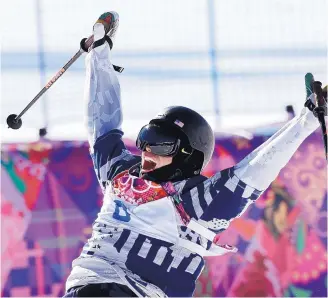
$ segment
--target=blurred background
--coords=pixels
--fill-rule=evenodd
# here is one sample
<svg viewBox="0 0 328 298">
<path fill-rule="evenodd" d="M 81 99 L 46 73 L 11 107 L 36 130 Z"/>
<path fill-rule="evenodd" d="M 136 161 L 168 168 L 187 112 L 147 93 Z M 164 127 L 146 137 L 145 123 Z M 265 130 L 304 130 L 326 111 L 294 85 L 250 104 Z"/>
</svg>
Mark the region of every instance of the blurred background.
<svg viewBox="0 0 328 298">
<path fill-rule="evenodd" d="M 60 68 L 78 51 L 80 39 L 91 35 L 92 27 L 99 14 L 113 9 L 120 14 L 120 23 L 112 53 L 112 62 L 125 68 L 119 79 L 121 84 L 124 119 L 123 127 L 128 148 L 134 152 L 134 140 L 141 126 L 166 105 L 184 105 L 196 110 L 205 116 L 215 130 L 217 137 L 215 155 L 203 174 L 208 175 L 234 164 L 259 145 L 302 108 L 305 98 L 304 75 L 311 71 L 317 79 L 327 83 L 327 1 L 323 0 L 229 0 L 165 0 L 86 1 L 82 0 L 12 0 L 1 2 L 0 19 L 2 31 L 1 50 L 1 194 L 2 236 L 1 253 L 2 267 L 1 284 L 2 296 L 60 296 L 73 258 L 77 257 L 83 243 L 90 233 L 90 227 L 101 205 L 101 195 L 88 153 L 83 115 L 84 57 L 79 59 L 24 116 L 22 129 L 15 131 L 7 129 L 6 120 L 9 113 L 18 114 Z M 223 233 L 229 243 L 239 248 L 238 254 L 210 259 L 197 287 L 196 296 L 326 296 L 327 228 L 327 176 L 320 130 L 307 140 L 282 172 L 275 183 L 252 208 Z M 278 222 L 283 221 L 285 227 L 277 232 Z M 258 280 L 257 285 L 251 283 L 251 279 Z"/>
<path fill-rule="evenodd" d="M 2 3 L 1 15 L 2 29 L 2 45 L 1 128 L 3 141 L 18 140 L 29 141 L 37 139 L 39 127 L 48 127 L 49 138 L 64 139 L 86 139 L 83 127 L 83 114 L 84 56 L 72 66 L 69 70 L 24 117 L 24 129 L 15 132 L 6 129 L 5 121 L 7 114 L 20 112 L 45 84 L 73 55 L 78 50 L 81 38 L 91 34 L 93 24 L 102 11 L 115 10 L 120 14 L 120 24 L 113 50 L 113 63 L 124 66 L 125 70 L 120 76 L 125 119 L 123 127 L 127 136 L 134 137 L 139 127 L 163 107 L 174 104 L 186 105 L 204 114 L 217 130 L 229 128 L 247 128 L 285 120 L 285 105 L 293 105 L 297 113 L 301 109 L 304 99 L 304 75 L 309 71 L 325 82 L 327 78 L 327 19 L 325 14 L 326 0 L 307 1 L 297 0 L 200 1 L 180 0 L 155 1 L 149 0 L 101 1 L 60 0 L 56 1 L 28 0 L 13 0 Z"/>
</svg>

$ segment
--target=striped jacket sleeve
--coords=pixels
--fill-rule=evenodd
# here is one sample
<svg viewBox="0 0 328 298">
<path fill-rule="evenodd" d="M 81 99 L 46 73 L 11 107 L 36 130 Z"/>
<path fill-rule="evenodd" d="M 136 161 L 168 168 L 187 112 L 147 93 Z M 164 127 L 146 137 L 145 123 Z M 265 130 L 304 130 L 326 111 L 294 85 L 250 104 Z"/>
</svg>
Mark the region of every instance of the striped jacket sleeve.
<svg viewBox="0 0 328 298">
<path fill-rule="evenodd" d="M 235 166 L 218 173 L 208 179 L 204 178 L 202 182 L 198 183 L 183 195 L 187 198 L 184 201 L 189 214 L 200 221 L 200 223 L 215 231 L 220 231 L 227 228 L 233 219 L 240 216 L 269 186 L 276 178 L 281 170 L 284 168 L 295 152 L 306 138 L 317 129 L 318 125 L 317 120 L 311 111 L 304 108 L 299 115 L 292 119 L 270 138 L 247 156 Z"/>
<path fill-rule="evenodd" d="M 89 52 L 86 58 L 86 76 L 84 94 L 86 105 L 86 123 L 88 134 L 88 139 L 90 147 L 90 151 L 96 173 L 101 186 L 105 187 L 107 181 L 112 179 L 115 175 L 137 163 L 140 158 L 133 155 L 127 150 L 122 140 L 123 133 L 121 129 L 122 119 L 122 114 L 120 88 L 119 82 L 110 60 L 110 50 L 108 44 L 107 43 L 94 49 Z"/>
<path fill-rule="evenodd" d="M 234 167 L 232 167 L 217 173 L 208 179 L 202 176 L 196 179 L 201 180 L 194 186 L 188 186 L 189 183 L 195 185 L 193 179 L 187 180 L 183 193 L 183 202 L 185 210 L 191 217 L 196 219 L 202 225 L 216 233 L 218 233 L 228 228 L 231 221 L 237 217 L 241 216 L 250 204 L 251 205 L 262 193 L 262 192 L 246 184 L 237 177 L 234 172 Z"/>
</svg>

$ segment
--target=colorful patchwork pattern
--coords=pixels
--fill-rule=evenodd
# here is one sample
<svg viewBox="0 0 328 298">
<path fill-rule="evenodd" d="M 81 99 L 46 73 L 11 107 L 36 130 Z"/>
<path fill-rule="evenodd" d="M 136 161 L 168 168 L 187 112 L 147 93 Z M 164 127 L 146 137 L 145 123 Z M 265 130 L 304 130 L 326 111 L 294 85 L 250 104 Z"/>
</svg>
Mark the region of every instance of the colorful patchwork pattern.
<svg viewBox="0 0 328 298">
<path fill-rule="evenodd" d="M 1 157 L 1 214 L 2 218 L 1 233 L 1 292 L 3 297 L 34 296 L 47 297 L 59 297 L 63 295 L 65 281 L 71 269 L 71 261 L 79 255 L 86 240 L 91 232 L 91 226 L 102 204 L 102 192 L 94 171 L 87 144 L 83 142 L 52 142 L 25 145 L 17 144 L 3 145 Z M 216 239 L 217 244 L 227 243 L 238 247 L 238 253 L 208 258 L 206 268 L 200 277 L 195 296 L 264 296 L 278 294 L 289 296 L 325 296 L 327 289 L 327 211 L 326 164 L 323 158 L 322 140 L 320 134 L 313 134 L 303 144 L 280 174 L 275 187 L 271 188 L 240 217 L 229 224 L 229 228 Z M 217 140 L 215 155 L 205 171 L 205 175 L 209 176 L 220 170 L 231 166 L 263 142 L 265 138 L 257 137 L 250 141 L 237 139 Z M 163 190 L 153 187 L 154 199 L 161 197 Z M 214 222 L 208 221 L 209 225 L 226 226 L 226 222 Z M 133 153 L 137 152 L 132 142 L 127 142 L 129 150 Z M 148 192 L 144 185 L 135 184 L 136 188 Z M 186 230 L 181 232 L 187 237 L 194 237 Z M 202 239 L 195 239 L 196 243 Z"/>
</svg>

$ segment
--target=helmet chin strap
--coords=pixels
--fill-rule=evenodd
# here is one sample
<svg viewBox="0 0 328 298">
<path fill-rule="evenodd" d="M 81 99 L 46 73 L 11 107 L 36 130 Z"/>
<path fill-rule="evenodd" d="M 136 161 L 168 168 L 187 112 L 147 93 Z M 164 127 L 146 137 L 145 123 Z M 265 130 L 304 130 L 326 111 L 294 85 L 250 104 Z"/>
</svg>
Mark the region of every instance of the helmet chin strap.
<svg viewBox="0 0 328 298">
<path fill-rule="evenodd" d="M 170 164 L 154 170 L 141 175 L 142 178 L 148 180 L 158 183 L 166 182 L 169 181 L 173 182 L 180 181 L 186 178 L 183 174 L 181 170 L 178 165 L 174 163 L 175 164 L 171 163 L 173 164 Z"/>
<path fill-rule="evenodd" d="M 158 183 L 166 182 L 168 181 L 175 182 L 183 180 L 194 176 L 200 174 L 200 169 L 197 169 L 194 163 L 190 162 L 188 157 L 184 160 L 178 159 L 174 159 L 171 164 L 162 167 L 146 173 L 141 175 L 142 178 Z"/>
<path fill-rule="evenodd" d="M 178 153 L 173 159 L 171 164 L 167 165 L 146 173 L 141 174 L 141 162 L 132 167 L 129 172 L 131 174 L 156 183 L 171 182 L 175 182 L 183 180 L 200 174 L 201 168 L 202 163 L 196 162 L 202 159 L 202 155 L 201 157 L 196 150 L 192 149 L 192 153 L 186 157 L 184 153 Z"/>
</svg>

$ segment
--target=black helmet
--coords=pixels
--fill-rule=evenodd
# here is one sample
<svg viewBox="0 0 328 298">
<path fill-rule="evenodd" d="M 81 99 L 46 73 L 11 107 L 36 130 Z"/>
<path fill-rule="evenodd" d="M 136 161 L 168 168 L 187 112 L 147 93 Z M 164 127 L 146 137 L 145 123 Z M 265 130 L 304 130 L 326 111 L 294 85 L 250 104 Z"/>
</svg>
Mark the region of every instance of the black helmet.
<svg viewBox="0 0 328 298">
<path fill-rule="evenodd" d="M 145 174 L 144 178 L 158 182 L 167 181 L 172 181 L 184 179 L 200 174 L 201 170 L 205 167 L 210 160 L 214 149 L 214 134 L 208 122 L 199 114 L 193 110 L 182 106 L 173 106 L 166 108 L 161 112 L 140 130 L 136 143 L 139 149 L 145 150 L 146 146 L 150 147 L 152 152 L 159 155 L 173 156 L 172 164 L 152 171 Z"/>
</svg>

